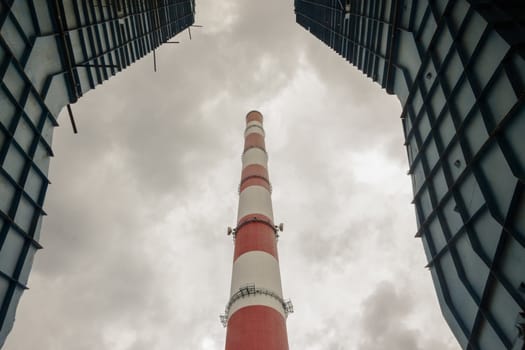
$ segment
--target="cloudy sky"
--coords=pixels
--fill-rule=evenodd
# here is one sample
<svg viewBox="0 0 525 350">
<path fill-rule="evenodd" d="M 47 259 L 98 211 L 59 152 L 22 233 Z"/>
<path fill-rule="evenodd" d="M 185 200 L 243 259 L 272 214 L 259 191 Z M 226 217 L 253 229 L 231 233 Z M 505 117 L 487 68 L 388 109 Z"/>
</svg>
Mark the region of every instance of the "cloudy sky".
<svg viewBox="0 0 525 350">
<path fill-rule="evenodd" d="M 414 238 L 416 227 L 399 113 L 401 108 L 396 98 L 388 95 L 348 63 L 296 24 L 291 1 L 197 0 L 197 23 L 206 27 L 194 29 L 192 42 L 185 31 L 177 37 L 182 45 L 165 45 L 157 51 L 159 72 L 154 74 L 151 54 L 84 97 L 74 108 L 80 134 L 74 136 L 65 113 L 60 116 L 61 126 L 55 130 L 51 178 L 41 239 L 44 249 L 37 254 L 28 286 L 18 309 L 17 320 L 4 350 L 171 350 L 176 349 L 219 350 L 224 348 L 225 331 L 218 318 L 228 300 L 233 252 L 232 239 L 226 236 L 226 227 L 235 225 L 245 113 L 256 108 L 264 114 L 276 222 L 286 223 L 279 245 L 284 294 L 294 302 L 295 312 L 287 320 L 291 350 L 360 350 L 381 349 L 404 350 L 455 350 L 459 348 L 441 316 L 419 239 Z"/>
</svg>

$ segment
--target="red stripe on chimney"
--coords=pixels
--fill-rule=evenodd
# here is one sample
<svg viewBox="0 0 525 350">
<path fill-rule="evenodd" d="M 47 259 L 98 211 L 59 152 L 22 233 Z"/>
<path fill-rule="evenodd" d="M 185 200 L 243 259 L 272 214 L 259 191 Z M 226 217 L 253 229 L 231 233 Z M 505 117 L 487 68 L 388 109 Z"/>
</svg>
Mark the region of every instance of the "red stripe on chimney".
<svg viewBox="0 0 525 350">
<path fill-rule="evenodd" d="M 256 111 L 252 111 L 248 113 L 246 117 L 246 122 L 248 123 L 252 121 L 257 121 L 262 123 L 263 119 L 262 114 Z"/>
<path fill-rule="evenodd" d="M 241 177 L 241 181 L 249 177 L 256 176 L 261 177 L 267 180 L 268 180 L 268 173 L 267 169 L 263 166 L 259 164 L 253 164 L 246 166 L 242 171 Z"/>
<path fill-rule="evenodd" d="M 263 251 L 268 253 L 278 259 L 277 249 L 275 235 L 275 231 L 269 226 L 261 222 L 251 222 L 242 226 L 236 233 L 235 244 L 234 261 L 243 254 L 250 251 Z"/>
<path fill-rule="evenodd" d="M 244 307 L 238 310 L 230 317 L 228 324 L 226 342 L 226 350 L 289 350 L 288 344 L 285 320 L 279 312 L 272 308 L 265 306 L 256 305 Z"/>
<path fill-rule="evenodd" d="M 245 141 L 244 151 L 245 151 L 250 148 L 255 147 L 261 148 L 261 149 L 265 150 L 265 147 L 264 136 L 260 134 L 256 133 L 251 133 L 246 136 Z"/>
<path fill-rule="evenodd" d="M 259 177 L 255 177 L 247 179 L 240 185 L 239 191 L 241 192 L 245 189 L 250 186 L 260 186 L 265 188 L 269 191 L 271 192 L 271 187 L 269 183 L 265 179 L 257 178 Z"/>
<path fill-rule="evenodd" d="M 256 185 L 262 186 L 270 191 L 270 184 L 268 178 L 268 173 L 267 169 L 263 166 L 258 164 L 252 164 L 245 167 L 242 171 L 241 180 L 240 191 L 244 190 L 247 186 Z"/>
</svg>

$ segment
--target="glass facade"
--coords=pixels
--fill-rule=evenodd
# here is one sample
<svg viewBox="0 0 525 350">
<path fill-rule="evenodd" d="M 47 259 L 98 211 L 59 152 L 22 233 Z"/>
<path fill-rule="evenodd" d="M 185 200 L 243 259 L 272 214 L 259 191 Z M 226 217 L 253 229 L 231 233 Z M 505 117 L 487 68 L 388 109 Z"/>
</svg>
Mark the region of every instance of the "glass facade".
<svg viewBox="0 0 525 350">
<path fill-rule="evenodd" d="M 51 145 L 53 129 L 57 124 L 57 117 L 63 107 L 78 100 L 83 94 L 138 60 L 175 35 L 194 23 L 195 0 L 0 0 L 0 347 L 13 325 L 16 308 L 22 293 L 25 289 L 35 252 L 42 247 L 38 243 L 45 196 L 49 182 L 47 175 L 50 158 L 53 154 Z"/>
<path fill-rule="evenodd" d="M 418 228 L 416 236 L 421 237 L 442 312 L 463 349 L 523 349 L 525 295 L 525 54 L 525 3 L 517 1 L 452 1 L 380 0 L 372 1 L 350 0 L 295 0 L 296 19 L 298 23 L 383 87 L 388 93 L 397 95 L 403 107 L 401 116 L 413 188 Z"/>
</svg>

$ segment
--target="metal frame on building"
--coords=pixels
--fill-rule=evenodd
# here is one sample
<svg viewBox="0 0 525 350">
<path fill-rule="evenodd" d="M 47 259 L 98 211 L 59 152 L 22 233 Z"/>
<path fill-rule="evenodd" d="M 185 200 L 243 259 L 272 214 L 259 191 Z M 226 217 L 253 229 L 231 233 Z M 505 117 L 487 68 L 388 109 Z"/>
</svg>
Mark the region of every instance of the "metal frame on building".
<svg viewBox="0 0 525 350">
<path fill-rule="evenodd" d="M 46 215 L 44 208 L 45 193 L 50 182 L 47 175 L 50 158 L 54 155 L 51 148 L 53 128 L 58 125 L 57 116 L 63 107 L 77 101 L 83 94 L 130 65 L 194 23 L 195 0 L 0 0 L 0 347 L 13 325 L 14 317 L 19 298 L 25 290 L 35 251 L 42 248 L 38 242 L 42 216 Z"/>
<path fill-rule="evenodd" d="M 525 197 L 523 193 L 525 176 L 525 103 L 525 3 L 498 1 L 379 1 L 350 1 L 350 14 L 343 11 L 338 0 L 295 0 L 295 7 L 298 23 L 332 48 L 391 93 L 396 93 L 403 106 L 401 117 L 412 179 L 418 229 L 416 236 L 422 238 L 430 269 L 443 313 L 462 347 L 469 349 L 519 349 L 523 343 L 523 326 L 521 321 L 525 307 L 525 297 L 523 289 L 525 264 Z"/>
</svg>

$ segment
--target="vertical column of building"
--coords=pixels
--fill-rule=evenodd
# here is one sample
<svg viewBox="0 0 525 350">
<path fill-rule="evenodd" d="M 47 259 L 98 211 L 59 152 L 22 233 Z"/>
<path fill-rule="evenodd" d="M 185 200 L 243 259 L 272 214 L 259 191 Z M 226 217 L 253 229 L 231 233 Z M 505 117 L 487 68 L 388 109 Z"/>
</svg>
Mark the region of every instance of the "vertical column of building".
<svg viewBox="0 0 525 350">
<path fill-rule="evenodd" d="M 251 111 L 246 118 L 245 143 L 243 157 L 243 166 L 240 187 L 237 227 L 233 232 L 235 239 L 235 247 L 230 298 L 222 321 L 227 327 L 226 350 L 288 350 L 288 345 L 285 320 L 288 313 L 293 311 L 291 303 L 283 299 L 276 241 L 279 228 L 274 225 L 271 198 L 271 186 L 269 180 L 267 166 L 267 156 L 264 140 L 263 118 L 259 112 Z"/>
</svg>

